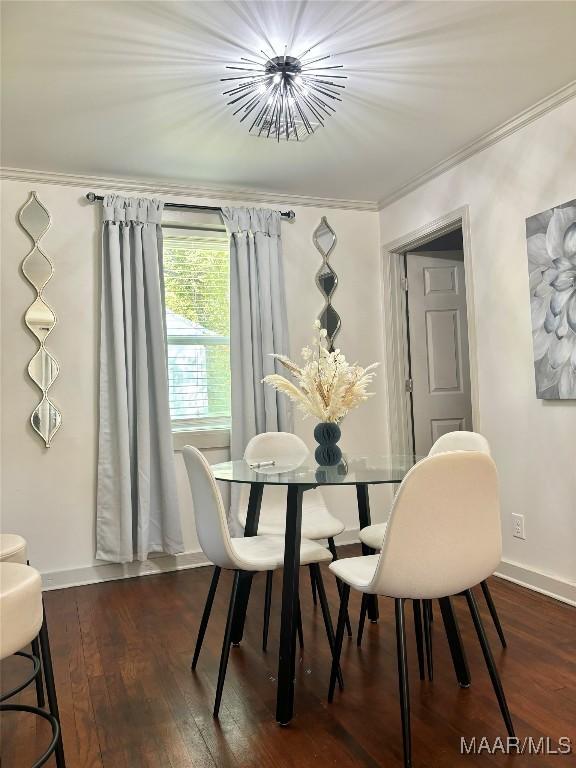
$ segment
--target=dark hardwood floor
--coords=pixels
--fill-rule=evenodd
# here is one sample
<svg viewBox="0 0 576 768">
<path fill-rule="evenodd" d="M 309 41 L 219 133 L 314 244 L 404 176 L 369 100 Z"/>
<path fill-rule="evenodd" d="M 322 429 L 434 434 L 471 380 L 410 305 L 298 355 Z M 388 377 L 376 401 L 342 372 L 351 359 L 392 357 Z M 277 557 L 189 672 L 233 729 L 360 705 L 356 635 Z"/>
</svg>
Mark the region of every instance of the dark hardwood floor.
<svg viewBox="0 0 576 768">
<path fill-rule="evenodd" d="M 330 706 L 326 700 L 330 659 L 319 607 L 313 608 L 307 571 L 300 571 L 305 645 L 297 670 L 296 717 L 287 729 L 275 723 L 275 686 L 281 586 L 281 574 L 275 575 L 272 619 L 268 654 L 260 652 L 264 575 L 255 578 L 242 647 L 232 649 L 219 722 L 211 714 L 225 619 L 232 579 L 223 573 L 196 675 L 190 672 L 191 654 L 212 571 L 211 567 L 178 572 L 50 592 L 45 595 L 68 768 L 236 768 L 401 767 L 402 753 L 392 600 L 381 600 L 379 625 L 367 625 L 361 651 L 353 641 L 345 641 L 342 660 L 346 686 Z M 491 587 L 510 647 L 503 652 L 478 589 L 478 599 L 519 736 L 571 737 L 576 752 L 576 609 L 503 581 L 492 578 Z M 454 599 L 471 670 L 473 684 L 466 691 L 457 687 L 438 608 L 434 625 L 435 682 L 419 682 L 411 613 L 408 624 L 414 768 L 442 768 L 479 765 L 548 768 L 576 765 L 576 755 L 460 755 L 460 737 L 505 737 L 505 731 L 464 599 Z M 29 768 L 47 740 L 47 730 L 28 716 L 9 714 L 2 719 L 1 768 Z M 22 668 L 22 660 L 11 659 L 3 664 L 2 687 L 10 686 Z M 324 574 L 334 620 L 337 612 L 337 595 L 333 579 Z M 352 594 L 350 615 L 356 630 L 360 596 Z M 18 696 L 22 703 L 34 703 L 34 686 Z M 356 554 L 356 547 L 340 549 L 341 555 Z"/>
</svg>

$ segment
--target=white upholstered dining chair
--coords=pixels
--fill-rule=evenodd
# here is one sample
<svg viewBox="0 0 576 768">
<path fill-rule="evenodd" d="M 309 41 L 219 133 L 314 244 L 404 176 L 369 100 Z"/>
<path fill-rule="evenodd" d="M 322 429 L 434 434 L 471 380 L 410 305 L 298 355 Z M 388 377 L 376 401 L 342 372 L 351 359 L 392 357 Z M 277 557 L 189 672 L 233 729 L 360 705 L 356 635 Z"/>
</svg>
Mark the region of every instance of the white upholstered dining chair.
<svg viewBox="0 0 576 768">
<path fill-rule="evenodd" d="M 310 455 L 308 448 L 301 438 L 291 433 L 283 432 L 267 432 L 257 435 L 249 441 L 245 449 L 244 458 L 247 463 L 252 465 L 262 462 L 274 461 L 276 470 L 282 467 L 295 468 L 304 462 Z M 334 538 L 345 530 L 345 526 L 343 522 L 331 514 L 319 489 L 310 489 L 303 495 L 301 533 L 302 537 L 314 541 L 326 540 L 334 561 L 338 558 Z M 264 489 L 257 534 L 285 536 L 287 487 L 267 485 Z M 273 578 L 273 571 L 267 573 L 264 614 L 263 649 L 266 651 Z M 241 525 L 245 529 L 248 506 L 248 490 L 245 486 L 242 491 L 238 518 Z M 313 602 L 317 604 L 316 585 L 311 566 L 310 574 Z M 351 630 L 349 619 L 347 619 L 347 629 L 351 636 Z M 301 630 L 299 626 L 300 637 L 302 644 Z"/>
<path fill-rule="evenodd" d="M 479 433 L 463 430 L 446 433 L 436 440 L 429 452 L 429 457 L 442 453 L 458 451 L 476 451 L 491 456 L 489 443 L 485 437 Z M 387 523 L 382 523 L 368 526 L 360 531 L 360 541 L 374 550 L 379 550 L 385 535 Z M 507 645 L 503 629 L 486 578 L 480 585 L 492 619 L 503 648 Z M 432 640 L 430 632 L 431 607 L 427 600 L 424 604 L 424 637 L 426 642 L 429 679 L 432 679 Z M 357 643 L 361 644 L 363 628 L 365 623 L 366 609 L 365 601 L 363 601 L 359 624 Z M 421 650 L 421 636 L 417 628 L 417 635 L 421 676 L 423 676 L 423 664 Z M 415 620 L 417 624 L 421 623 L 419 603 L 414 602 L 414 610 Z M 462 513 L 469 514 L 465 508 Z"/>
<path fill-rule="evenodd" d="M 234 577 L 220 662 L 213 716 L 218 716 L 230 650 L 232 623 L 235 610 L 240 575 L 244 572 L 270 572 L 282 567 L 284 558 L 284 537 L 270 534 L 249 537 L 231 538 L 229 531 L 223 501 L 210 466 L 201 452 L 194 447 L 186 446 L 183 450 L 183 456 L 191 487 L 198 540 L 204 553 L 215 567 L 200 625 L 191 668 L 196 668 L 220 575 L 222 569 L 234 571 Z M 318 590 L 329 643 L 333 650 L 333 630 L 323 585 L 319 564 L 332 561 L 332 556 L 327 549 L 316 542 L 303 538 L 301 543 L 300 558 L 301 565 L 311 565 Z"/>
<path fill-rule="evenodd" d="M 339 668 L 344 628 L 344 617 L 351 587 L 365 594 L 388 596 L 395 600 L 399 685 L 405 768 L 412 766 L 409 698 L 404 611 L 405 600 L 439 600 L 441 607 L 454 595 L 465 594 L 508 734 L 514 736 L 513 725 L 499 676 L 476 604 L 472 588 L 493 573 L 501 559 L 501 529 L 497 472 L 493 460 L 484 452 L 459 451 L 434 454 L 416 464 L 405 477 L 396 496 L 379 554 L 342 559 L 330 565 L 330 569 L 344 584 L 342 594 L 328 699 L 333 700 L 336 672 Z M 462 509 L 468 509 L 468 515 L 462 515 Z"/>
</svg>

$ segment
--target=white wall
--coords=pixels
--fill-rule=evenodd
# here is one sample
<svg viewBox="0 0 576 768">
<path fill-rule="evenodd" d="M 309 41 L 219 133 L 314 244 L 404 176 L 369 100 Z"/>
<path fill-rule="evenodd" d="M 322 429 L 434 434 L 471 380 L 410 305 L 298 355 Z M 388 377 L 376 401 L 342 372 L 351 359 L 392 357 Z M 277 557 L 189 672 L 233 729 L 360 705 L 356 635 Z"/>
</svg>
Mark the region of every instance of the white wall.
<svg viewBox="0 0 576 768">
<path fill-rule="evenodd" d="M 526 217 L 576 197 L 576 100 L 572 100 L 381 210 L 381 243 L 389 243 L 460 207 L 469 205 L 478 351 L 480 428 L 490 441 L 500 472 L 502 491 L 505 559 L 521 567 L 508 569 L 508 574 L 525 574 L 520 578 L 537 584 L 539 572 L 571 586 L 563 594 L 576 598 L 576 401 L 546 402 L 537 400 L 535 395 L 525 231 Z M 525 515 L 527 540 L 523 541 L 512 538 L 511 515 L 514 511 Z"/>
<path fill-rule="evenodd" d="M 296 355 L 308 339 L 312 322 L 322 305 L 313 277 L 321 262 L 310 237 L 321 216 L 326 215 L 339 239 L 331 261 L 341 279 L 333 301 L 344 321 L 338 344 L 361 364 L 383 359 L 379 243 L 389 242 L 461 206 L 469 205 L 478 349 L 480 428 L 490 440 L 501 475 L 504 519 L 504 557 L 529 573 L 541 572 L 573 587 L 576 580 L 576 402 L 543 402 L 535 399 L 524 223 L 527 216 L 576 197 L 576 101 L 571 101 L 387 207 L 379 215 L 369 212 L 297 207 L 296 222 L 282 224 L 292 353 Z M 58 583 L 66 583 L 65 571 L 72 569 L 69 580 L 98 578 L 102 568 L 93 570 L 97 428 L 98 285 L 99 209 L 82 200 L 89 188 L 3 180 L 2 185 L 2 229 L 1 252 L 2 451 L 1 528 L 20 532 L 29 540 L 34 563 Z M 45 293 L 60 319 L 48 343 L 62 369 L 51 393 L 63 416 L 63 426 L 48 451 L 29 427 L 29 416 L 39 397 L 25 370 L 36 345 L 22 318 L 34 294 L 19 270 L 30 243 L 15 218 L 30 190 L 35 188 L 52 215 L 53 225 L 42 243 L 55 262 L 56 272 Z M 376 397 L 344 422 L 342 445 L 351 454 L 377 454 L 387 450 L 386 404 L 383 371 L 376 382 Z M 187 551 L 197 550 L 190 499 L 181 461 L 177 455 L 179 491 Z M 357 525 L 354 491 L 341 488 L 329 491 L 329 501 L 351 529 Z M 373 520 L 384 519 L 390 502 L 387 488 L 373 491 Z M 515 510 L 525 513 L 527 541 L 512 539 L 510 515 Z M 296 416 L 296 430 L 312 446 L 312 424 Z M 213 451 L 209 460 L 222 460 L 226 452 Z M 188 202 L 211 202 L 190 198 Z"/>
<path fill-rule="evenodd" d="M 99 302 L 99 207 L 82 199 L 89 188 L 4 180 L 2 184 L 1 321 L 2 337 L 2 530 L 19 532 L 29 540 L 32 562 L 56 584 L 96 578 L 105 573 L 135 572 L 131 568 L 111 570 L 105 565 L 94 571 L 95 511 Z M 322 302 L 313 277 L 322 262 L 312 243 L 312 232 L 325 214 L 339 239 L 331 261 L 341 279 L 333 301 L 343 319 L 339 343 L 348 355 L 366 364 L 382 358 L 379 293 L 375 288 L 379 267 L 378 213 L 298 207 L 296 222 L 283 224 L 286 284 L 292 350 L 295 355 L 307 341 Z M 23 316 L 34 295 L 19 266 L 29 248 L 29 240 L 16 221 L 17 212 L 34 188 L 52 216 L 52 226 L 41 244 L 55 262 L 55 274 L 46 290 L 46 297 L 57 313 L 58 323 L 47 344 L 61 365 L 61 372 L 50 393 L 64 420 L 51 448 L 47 450 L 29 426 L 29 416 L 38 401 L 38 392 L 25 371 L 37 344 L 24 325 Z M 344 423 L 342 446 L 351 453 L 381 453 L 387 450 L 382 377 L 377 396 Z M 191 552 L 198 550 L 186 477 L 180 455 L 176 455 L 178 480 L 186 549 Z M 335 510 L 351 528 L 358 527 L 354 495 L 350 489 L 335 489 L 328 494 Z M 374 520 L 386 515 L 389 494 L 381 488 L 374 493 Z M 313 421 L 303 422 L 296 416 L 296 431 L 312 445 Z M 209 451 L 210 462 L 226 459 L 224 451 Z M 203 200 L 178 198 L 177 202 L 211 203 Z"/>
</svg>

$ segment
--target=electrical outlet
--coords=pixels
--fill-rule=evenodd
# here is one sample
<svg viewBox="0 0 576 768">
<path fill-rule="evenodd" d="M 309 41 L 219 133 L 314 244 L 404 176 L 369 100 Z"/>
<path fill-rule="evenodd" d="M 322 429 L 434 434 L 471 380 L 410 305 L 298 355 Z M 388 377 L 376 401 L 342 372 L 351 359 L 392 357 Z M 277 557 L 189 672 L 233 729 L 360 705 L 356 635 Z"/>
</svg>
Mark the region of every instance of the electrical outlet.
<svg viewBox="0 0 576 768">
<path fill-rule="evenodd" d="M 512 514 L 513 536 L 520 539 L 526 540 L 524 519 L 524 515 L 518 514 Z"/>
</svg>

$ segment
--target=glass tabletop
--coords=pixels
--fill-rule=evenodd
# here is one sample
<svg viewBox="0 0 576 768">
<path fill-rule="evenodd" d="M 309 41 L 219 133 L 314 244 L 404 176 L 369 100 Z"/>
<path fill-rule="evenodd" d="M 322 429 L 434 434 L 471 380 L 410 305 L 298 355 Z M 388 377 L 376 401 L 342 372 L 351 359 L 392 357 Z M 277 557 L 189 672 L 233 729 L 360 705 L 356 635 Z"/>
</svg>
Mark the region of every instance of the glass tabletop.
<svg viewBox="0 0 576 768">
<path fill-rule="evenodd" d="M 261 462 L 260 466 L 250 465 L 243 459 L 215 464 L 211 468 L 217 480 L 238 483 L 260 483 L 269 485 L 342 485 L 399 483 L 418 459 L 412 455 L 390 455 L 388 456 L 360 457 L 344 456 L 338 465 L 331 467 L 320 467 L 311 458 L 298 466 L 282 465 L 278 463 L 268 464 Z"/>
</svg>

